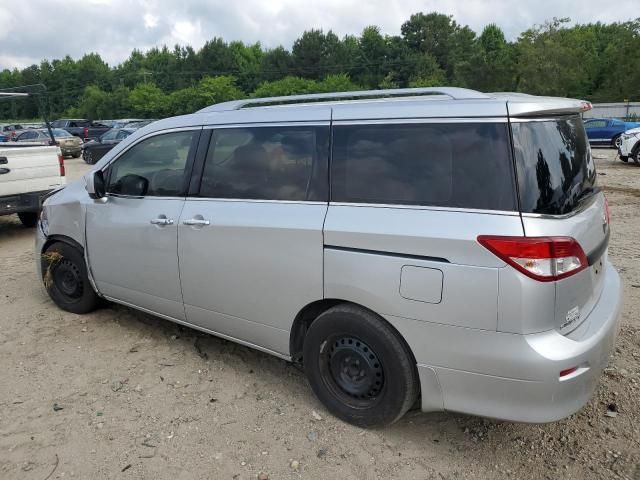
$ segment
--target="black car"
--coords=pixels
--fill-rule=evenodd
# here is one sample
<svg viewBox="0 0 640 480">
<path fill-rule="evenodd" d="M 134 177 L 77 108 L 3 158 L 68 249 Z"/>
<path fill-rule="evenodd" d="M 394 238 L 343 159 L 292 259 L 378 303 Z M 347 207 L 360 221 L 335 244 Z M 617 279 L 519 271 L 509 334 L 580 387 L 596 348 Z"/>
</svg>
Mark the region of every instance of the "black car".
<svg viewBox="0 0 640 480">
<path fill-rule="evenodd" d="M 120 129 L 114 128 L 109 130 L 97 139 L 86 143 L 83 146 L 83 158 L 87 164 L 94 164 L 99 160 L 110 150 L 128 136 L 133 133 L 137 129 L 125 128 Z"/>
</svg>

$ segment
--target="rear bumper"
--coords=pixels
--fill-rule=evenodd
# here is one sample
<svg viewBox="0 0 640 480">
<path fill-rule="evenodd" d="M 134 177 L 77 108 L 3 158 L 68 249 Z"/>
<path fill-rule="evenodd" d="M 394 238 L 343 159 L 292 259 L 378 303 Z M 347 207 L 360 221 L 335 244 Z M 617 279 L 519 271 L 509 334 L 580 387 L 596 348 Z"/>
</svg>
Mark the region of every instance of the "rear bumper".
<svg viewBox="0 0 640 480">
<path fill-rule="evenodd" d="M 61 151 L 62 154 L 66 156 L 69 155 L 79 155 L 82 151 L 82 149 L 80 145 L 76 146 L 71 147 L 71 146 L 60 147 Z"/>
<path fill-rule="evenodd" d="M 465 333 L 451 331 L 448 340 L 439 332 L 437 341 L 448 345 L 449 356 L 440 363 L 418 365 L 423 393 L 423 411 L 433 411 L 440 405 L 446 410 L 513 421 L 532 422 L 547 422 L 559 420 L 579 410 L 590 398 L 598 383 L 602 371 L 606 366 L 618 332 L 622 290 L 619 275 L 609 263 L 604 280 L 605 284 L 601 297 L 589 316 L 570 338 L 553 331 L 526 335 L 508 334 L 465 329 Z M 578 366 L 578 371 L 560 379 L 559 372 Z M 431 396 L 427 393 L 435 388 L 440 389 Z"/>
<path fill-rule="evenodd" d="M 49 191 L 41 191 L 39 192 L 32 192 L 8 196 L 0 197 L 0 215 L 7 215 L 22 212 L 36 212 L 41 209 L 42 199 Z"/>
</svg>

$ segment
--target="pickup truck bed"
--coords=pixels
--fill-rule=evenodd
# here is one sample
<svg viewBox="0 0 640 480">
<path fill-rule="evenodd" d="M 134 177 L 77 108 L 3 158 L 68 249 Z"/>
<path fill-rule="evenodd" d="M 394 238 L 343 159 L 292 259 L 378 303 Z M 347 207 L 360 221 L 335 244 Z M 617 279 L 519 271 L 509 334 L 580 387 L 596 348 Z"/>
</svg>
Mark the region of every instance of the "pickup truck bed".
<svg viewBox="0 0 640 480">
<path fill-rule="evenodd" d="M 35 219 L 41 207 L 42 198 L 50 191 L 65 185 L 64 166 L 59 147 L 55 146 L 48 146 L 24 144 L 0 144 L 0 215 L 18 213 L 22 222 L 27 226 L 35 225 Z"/>
</svg>

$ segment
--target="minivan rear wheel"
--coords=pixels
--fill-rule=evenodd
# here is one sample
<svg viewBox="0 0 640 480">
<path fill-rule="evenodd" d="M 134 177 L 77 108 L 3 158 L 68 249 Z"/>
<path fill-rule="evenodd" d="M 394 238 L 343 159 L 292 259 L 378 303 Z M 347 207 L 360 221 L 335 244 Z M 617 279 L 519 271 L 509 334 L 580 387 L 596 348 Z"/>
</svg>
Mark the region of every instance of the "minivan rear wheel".
<svg viewBox="0 0 640 480">
<path fill-rule="evenodd" d="M 345 421 L 361 427 L 372 427 L 390 424 L 400 419 L 414 403 L 419 393 L 419 383 L 415 361 L 405 343 L 386 321 L 369 311 L 351 304 L 340 304 L 324 312 L 311 325 L 304 339 L 303 358 L 305 372 L 315 394 L 332 414 Z"/>
<path fill-rule="evenodd" d="M 56 242 L 47 247 L 41 258 L 44 285 L 49 295 L 56 305 L 64 310 L 78 314 L 88 313 L 96 309 L 100 303 L 100 299 L 90 283 L 83 255 L 78 249 L 66 243 Z"/>
</svg>

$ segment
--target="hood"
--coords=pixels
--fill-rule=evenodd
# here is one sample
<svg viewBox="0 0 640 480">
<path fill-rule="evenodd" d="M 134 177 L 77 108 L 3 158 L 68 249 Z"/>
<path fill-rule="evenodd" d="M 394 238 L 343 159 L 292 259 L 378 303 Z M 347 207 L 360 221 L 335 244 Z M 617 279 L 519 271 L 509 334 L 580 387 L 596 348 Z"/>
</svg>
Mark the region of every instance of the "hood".
<svg viewBox="0 0 640 480">
<path fill-rule="evenodd" d="M 82 146 L 83 149 L 101 143 L 93 139 L 83 143 Z"/>
<path fill-rule="evenodd" d="M 636 134 L 640 133 L 640 127 L 636 127 L 625 131 L 624 133 L 627 134 Z"/>
</svg>

